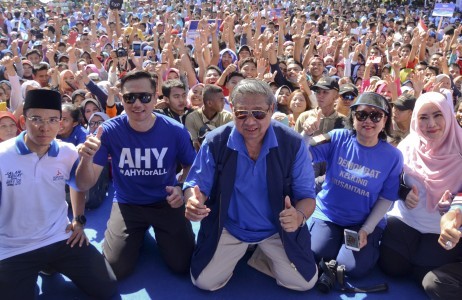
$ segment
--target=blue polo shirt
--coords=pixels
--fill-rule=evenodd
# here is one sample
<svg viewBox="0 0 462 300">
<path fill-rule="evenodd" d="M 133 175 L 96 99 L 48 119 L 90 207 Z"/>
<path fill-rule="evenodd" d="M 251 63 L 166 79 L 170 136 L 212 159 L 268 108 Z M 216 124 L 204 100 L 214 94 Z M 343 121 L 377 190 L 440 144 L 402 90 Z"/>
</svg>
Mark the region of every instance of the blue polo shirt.
<svg viewBox="0 0 462 300">
<path fill-rule="evenodd" d="M 250 243 L 255 243 L 267 238 L 276 233 L 277 229 L 276 225 L 279 220 L 274 219 L 270 205 L 267 182 L 267 156 L 271 148 L 278 147 L 278 142 L 272 126 L 270 126 L 264 138 L 259 157 L 255 162 L 251 159 L 246 148 L 243 137 L 234 127 L 227 142 L 227 147 L 238 152 L 235 184 L 228 212 L 228 217 L 225 223 L 225 227 L 233 236 L 242 241 Z M 301 199 L 315 197 L 313 171 L 306 146 L 302 142 L 295 159 L 292 174 L 292 188 L 295 202 Z M 184 186 L 186 188 L 198 185 L 205 195 L 210 195 L 213 183 L 215 168 L 215 163 L 207 141 L 205 140 L 192 166 Z"/>
</svg>

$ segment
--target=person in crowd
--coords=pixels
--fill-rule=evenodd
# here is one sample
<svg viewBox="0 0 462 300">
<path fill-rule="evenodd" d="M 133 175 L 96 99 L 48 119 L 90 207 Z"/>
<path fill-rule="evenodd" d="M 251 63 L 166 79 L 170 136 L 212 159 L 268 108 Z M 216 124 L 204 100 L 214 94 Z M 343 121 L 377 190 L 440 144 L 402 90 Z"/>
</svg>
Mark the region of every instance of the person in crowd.
<svg viewBox="0 0 462 300">
<path fill-rule="evenodd" d="M 106 114 L 102 112 L 95 112 L 90 116 L 87 129 L 87 135 L 90 134 L 96 134 L 97 130 L 98 127 L 101 126 L 102 123 L 110 119 L 110 117 Z"/>
<path fill-rule="evenodd" d="M 313 109 L 313 106 L 308 95 L 305 91 L 301 90 L 295 90 L 289 97 L 288 102 L 289 100 L 289 107 L 291 112 L 288 116 L 289 122 L 290 127 L 294 127 L 297 120 L 300 115 L 304 112 Z"/>
<path fill-rule="evenodd" d="M 277 284 L 290 289 L 303 291 L 311 289 L 317 281 L 317 269 L 313 255 L 310 250 L 310 234 L 305 223 L 314 208 L 314 177 L 308 161 L 308 151 L 300 136 L 285 126 L 271 120 L 271 116 L 275 109 L 276 100 L 268 84 L 254 79 L 244 79 L 236 86 L 231 96 L 233 106 L 234 122 L 219 128 L 208 135 L 200 150 L 184 185 L 187 202 L 185 216 L 192 221 L 202 221 L 197 244 L 191 263 L 191 276 L 193 284 L 201 289 L 213 291 L 222 288 L 231 278 L 236 264 L 246 252 L 250 244 L 258 245 L 249 262 L 252 267 L 276 279 Z"/>
<path fill-rule="evenodd" d="M 62 105 L 62 114 L 61 127 L 58 133 L 58 138 L 65 142 L 73 143 L 76 146 L 83 143 L 86 139 L 87 133 L 86 129 L 81 125 L 81 112 L 79 108 L 72 104 L 68 103 Z"/>
<path fill-rule="evenodd" d="M 330 77 L 324 77 L 319 80 L 317 84 L 311 87 L 312 91 L 316 93 L 316 97 L 318 102 L 318 106 L 305 112 L 301 113 L 295 123 L 295 131 L 308 136 L 315 136 L 327 133 L 334 129 L 343 128 L 345 125 L 346 116 L 342 115 L 335 110 L 335 101 L 338 97 L 339 91 L 339 86 L 336 80 Z M 323 183 L 326 172 L 326 162 L 322 161 L 313 163 L 316 181 L 316 192 L 319 192 Z"/>
<path fill-rule="evenodd" d="M 21 131 L 18 123 L 17 122 L 16 117 L 11 113 L 7 111 L 0 111 L 0 142 L 2 142 L 8 140 L 17 136 L 20 132 Z"/>
<path fill-rule="evenodd" d="M 225 98 L 222 89 L 218 86 L 210 84 L 206 84 L 203 90 L 203 106 L 200 108 L 190 113 L 186 118 L 185 125 L 191 135 L 191 138 L 193 142 L 194 148 L 198 151 L 205 136 L 208 132 L 220 126 L 232 121 L 232 114 L 223 110 L 225 105 Z"/>
<path fill-rule="evenodd" d="M 457 121 L 460 127 L 461 126 L 462 128 L 462 99 L 458 101 L 455 106 L 455 116 Z"/>
<path fill-rule="evenodd" d="M 346 83 L 339 86 L 339 96 L 336 103 L 335 108 L 338 113 L 342 115 L 347 116 L 348 115 L 350 111 L 350 107 L 355 101 L 359 94 L 358 90 L 355 85 L 354 85 L 350 83 Z"/>
<path fill-rule="evenodd" d="M 81 157 L 76 173 L 86 179 L 78 186 L 83 190 L 91 188 L 96 182 L 108 160 L 110 154 L 112 159 L 113 179 L 115 191 L 111 214 L 108 222 L 103 245 L 103 254 L 111 265 L 118 279 L 128 276 L 134 269 L 146 231 L 152 226 L 161 254 L 169 268 L 176 273 L 186 273 L 189 269 L 191 257 L 195 242 L 191 223 L 184 218 L 184 204 L 182 190 L 178 183 L 184 180 L 195 157 L 189 134 L 181 124 L 153 111 L 156 101 L 156 81 L 147 71 L 134 71 L 126 74 L 121 80 L 122 102 L 126 113 L 102 123 L 95 136 L 90 136 L 79 150 Z M 178 161 L 183 166 L 183 172 L 179 182 L 176 178 L 176 169 Z"/>
<path fill-rule="evenodd" d="M 396 101 L 392 102 L 392 108 L 393 129 L 392 136 L 388 139 L 392 144 L 397 145 L 401 141 L 409 134 L 411 122 L 412 113 L 415 105 L 416 99 L 413 95 L 406 93 L 398 97 Z"/>
<path fill-rule="evenodd" d="M 444 95 L 434 92 L 429 92 L 420 96 L 415 105 L 410 125 L 410 134 L 397 146 L 404 156 L 404 168 L 400 188 L 400 200 L 395 202 L 392 209 L 388 214 L 387 225 L 382 239 L 379 264 L 382 270 L 387 274 L 394 277 L 412 275 L 420 282 L 426 273 L 440 266 L 459 261 L 462 250 L 462 244 L 450 251 L 446 251 L 438 245 L 439 226 L 441 217 L 448 209 L 452 199 L 452 195 L 462 191 L 462 184 L 459 179 L 462 175 L 462 171 L 457 166 L 462 159 L 460 155 L 462 148 L 462 131 L 452 113 L 452 107 L 448 104 Z"/>
<path fill-rule="evenodd" d="M 287 115 L 290 114 L 289 102 L 288 99 L 292 92 L 290 88 L 288 86 L 284 85 L 282 86 L 281 86 L 276 90 L 275 95 L 277 103 L 276 111 L 279 112 L 283 113 Z"/>
<path fill-rule="evenodd" d="M 202 91 L 205 85 L 201 83 L 199 83 L 190 88 L 190 89 L 187 96 L 188 107 L 192 108 L 194 110 L 199 108 L 202 107 L 203 103 L 202 95 Z"/>
<path fill-rule="evenodd" d="M 384 216 L 392 204 L 398 197 L 399 179 L 402 169 L 403 159 L 401 153 L 385 141 L 391 129 L 391 107 L 388 101 L 382 96 L 372 92 L 362 93 L 351 107 L 351 111 L 348 118 L 348 129 L 338 129 L 322 135 L 311 137 L 305 134 L 305 138 L 311 144 L 310 151 L 314 162 L 327 161 L 327 171 L 324 183 L 316 198 L 316 207 L 309 226 L 312 240 L 311 248 L 317 260 L 323 259 L 328 261 L 334 259 L 340 264 L 345 265 L 347 274 L 354 277 L 362 277 L 369 273 L 375 265 L 379 256 L 379 244 L 385 225 Z M 344 241 L 344 229 L 357 231 L 359 242 L 356 250 L 348 249 Z"/>
<path fill-rule="evenodd" d="M 162 88 L 163 99 L 167 105 L 164 109 L 159 109 L 155 111 L 170 117 L 183 124 L 185 123 L 185 120 L 188 114 L 194 110 L 187 107 L 187 94 L 186 87 L 184 83 L 178 79 L 163 81 Z"/>
<path fill-rule="evenodd" d="M 40 270 L 49 266 L 68 277 L 89 296 L 100 299 L 108 299 L 116 293 L 116 280 L 112 269 L 94 246 L 89 243 L 84 231 L 86 220 L 84 214 L 85 202 L 74 202 L 72 206 L 73 220 L 69 221 L 67 204 L 65 200 L 65 182 L 75 185 L 81 179 L 76 177 L 74 165 L 78 162 L 78 152 L 72 144 L 59 142 L 55 139 L 60 128 L 61 112 L 61 98 L 58 92 L 40 89 L 27 92 L 20 123 L 24 125 L 25 131 L 15 138 L 0 144 L 1 149 L 0 170 L 3 175 L 1 180 L 0 231 L 0 289 L 4 298 L 11 299 L 35 299 L 37 277 Z M 33 177 L 37 172 L 43 175 Z"/>
</svg>

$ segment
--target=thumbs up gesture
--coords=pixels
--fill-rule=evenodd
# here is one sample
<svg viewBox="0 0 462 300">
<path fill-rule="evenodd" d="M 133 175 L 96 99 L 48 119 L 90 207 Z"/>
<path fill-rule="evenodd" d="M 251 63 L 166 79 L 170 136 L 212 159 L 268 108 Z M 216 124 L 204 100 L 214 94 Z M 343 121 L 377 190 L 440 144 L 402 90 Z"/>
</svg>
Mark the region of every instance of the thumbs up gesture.
<svg viewBox="0 0 462 300">
<path fill-rule="evenodd" d="M 437 205 L 437 207 L 441 215 L 444 215 L 449 209 L 451 205 L 452 201 L 452 195 L 449 190 L 446 190 L 440 200 Z"/>
<path fill-rule="evenodd" d="M 303 124 L 303 129 L 305 134 L 309 136 L 313 135 L 317 130 L 319 130 L 322 114 L 321 110 L 319 109 L 314 117 L 313 115 L 312 115 L 307 118 Z"/>
<path fill-rule="evenodd" d="M 411 190 L 406 197 L 405 201 L 405 205 L 408 209 L 412 209 L 416 207 L 419 201 L 419 195 L 417 187 L 414 185 L 413 185 Z"/>
<path fill-rule="evenodd" d="M 95 135 L 90 134 L 87 138 L 82 147 L 80 147 L 79 151 L 79 155 L 83 158 L 91 159 L 99 149 L 101 145 L 101 141 L 100 139 L 102 135 L 103 131 L 103 130 L 102 126 L 99 126 L 97 130 Z"/>
<path fill-rule="evenodd" d="M 185 191 L 185 195 L 187 199 L 185 214 L 185 217 L 191 221 L 200 221 L 209 215 L 210 210 L 205 204 L 206 198 L 204 194 L 200 190 L 197 185 L 192 188 L 190 188 Z"/>
<path fill-rule="evenodd" d="M 287 232 L 293 232 L 297 230 L 300 226 L 300 225 L 303 221 L 304 218 L 300 212 L 299 212 L 292 206 L 291 201 L 289 196 L 285 197 L 284 209 L 280 212 L 279 216 L 280 224 L 281 222 L 281 227 Z"/>
</svg>

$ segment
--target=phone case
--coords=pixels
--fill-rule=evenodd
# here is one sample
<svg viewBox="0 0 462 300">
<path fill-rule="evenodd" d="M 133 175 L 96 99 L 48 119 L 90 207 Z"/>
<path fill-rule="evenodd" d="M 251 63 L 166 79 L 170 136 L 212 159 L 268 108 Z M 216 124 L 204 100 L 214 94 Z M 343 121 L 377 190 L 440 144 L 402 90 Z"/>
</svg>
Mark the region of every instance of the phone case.
<svg viewBox="0 0 462 300">
<path fill-rule="evenodd" d="M 345 242 L 345 246 L 346 248 L 354 251 L 358 251 L 360 250 L 359 245 L 359 236 L 358 232 L 352 230 L 346 229 L 344 231 Z"/>
</svg>

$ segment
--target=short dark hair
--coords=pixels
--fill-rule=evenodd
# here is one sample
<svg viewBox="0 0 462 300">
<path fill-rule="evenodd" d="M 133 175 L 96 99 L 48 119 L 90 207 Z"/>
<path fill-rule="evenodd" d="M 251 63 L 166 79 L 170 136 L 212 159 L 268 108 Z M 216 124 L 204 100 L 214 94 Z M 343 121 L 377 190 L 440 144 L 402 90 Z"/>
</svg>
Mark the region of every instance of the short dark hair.
<svg viewBox="0 0 462 300">
<path fill-rule="evenodd" d="M 170 80 L 163 82 L 162 87 L 162 95 L 165 97 L 169 98 L 170 96 L 171 90 L 174 88 L 180 88 L 186 91 L 186 86 L 181 80 L 177 79 L 173 79 L 171 80 Z"/>
<path fill-rule="evenodd" d="M 62 105 L 62 111 L 68 111 L 74 123 L 75 122 L 80 122 L 81 120 L 81 109 L 75 105 L 70 103 L 66 103 Z"/>
<path fill-rule="evenodd" d="M 409 44 L 405 44 L 400 47 L 402 48 L 409 48 L 407 49 L 412 50 L 412 45 L 408 43 Z"/>
<path fill-rule="evenodd" d="M 439 69 L 437 67 L 431 66 L 427 66 L 427 70 L 428 69 L 432 70 L 435 74 L 435 76 L 439 75 Z"/>
<path fill-rule="evenodd" d="M 154 93 L 156 93 L 156 88 L 157 84 L 156 80 L 150 73 L 143 70 L 136 70 L 138 71 L 133 71 L 129 72 L 122 77 L 121 80 L 121 89 L 122 91 L 126 82 L 132 80 L 143 79 L 145 78 L 149 80 L 151 84 L 151 88 L 153 89 Z"/>
<path fill-rule="evenodd" d="M 35 54 L 39 55 L 40 57 L 44 57 L 43 56 L 42 52 L 37 49 L 32 49 L 28 51 L 27 50 L 26 56 L 25 54 L 26 58 L 30 55 Z"/>
<path fill-rule="evenodd" d="M 223 92 L 222 88 L 217 85 L 213 84 L 205 84 L 205 85 L 202 92 L 203 100 L 204 104 L 206 101 L 210 101 L 211 95 L 218 93 Z"/>
<path fill-rule="evenodd" d="M 233 72 L 232 72 L 226 77 L 225 84 L 229 81 L 232 79 L 230 78 L 236 77 L 240 77 L 244 79 L 245 79 L 244 75 L 240 72 L 235 71 Z"/>
<path fill-rule="evenodd" d="M 255 58 L 253 57 L 248 57 L 244 59 L 239 62 L 239 67 L 241 70 L 243 66 L 248 63 L 251 63 L 255 65 L 255 67 L 257 66 L 257 62 Z"/>
<path fill-rule="evenodd" d="M 48 63 L 44 62 L 40 62 L 40 63 L 33 66 L 33 75 L 36 75 L 38 71 L 47 70 L 49 70 L 49 66 Z"/>
<path fill-rule="evenodd" d="M 218 66 L 214 65 L 210 65 L 206 68 L 205 73 L 207 73 L 207 71 L 212 70 L 212 69 L 217 71 L 221 77 L 222 73 L 221 69 Z"/>
</svg>

